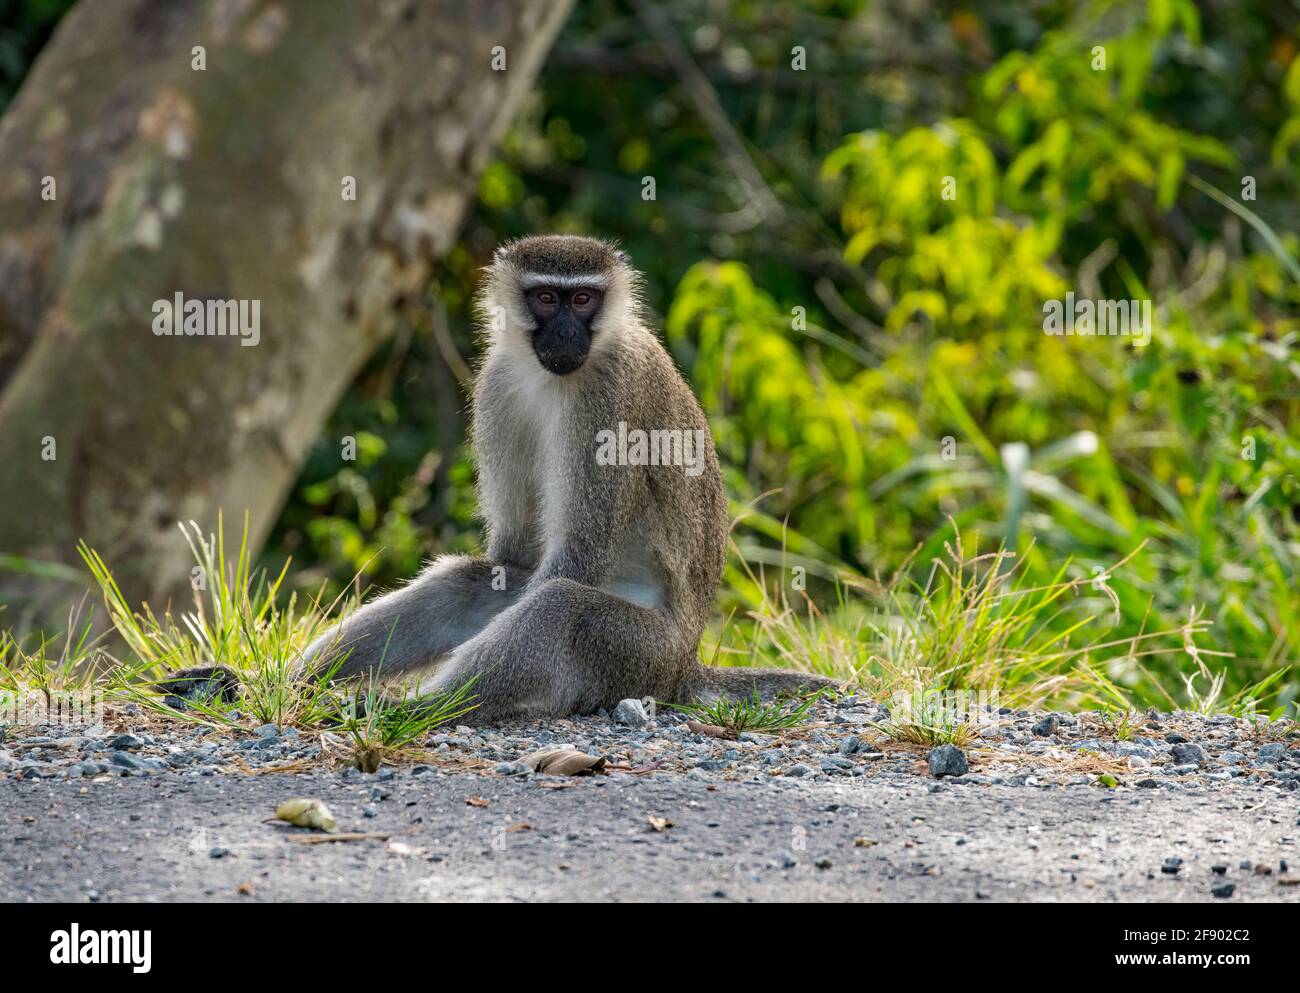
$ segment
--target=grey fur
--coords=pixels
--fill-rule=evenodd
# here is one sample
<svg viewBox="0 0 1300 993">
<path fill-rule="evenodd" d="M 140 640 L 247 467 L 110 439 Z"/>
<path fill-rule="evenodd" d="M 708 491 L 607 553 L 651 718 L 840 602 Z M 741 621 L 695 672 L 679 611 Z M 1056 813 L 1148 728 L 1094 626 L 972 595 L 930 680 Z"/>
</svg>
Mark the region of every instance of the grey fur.
<svg viewBox="0 0 1300 993">
<path fill-rule="evenodd" d="M 339 678 L 366 674 L 417 685 L 420 695 L 441 692 L 473 679 L 480 720 L 521 713 L 554 716 L 614 707 L 623 698 L 648 696 L 675 701 L 826 685 L 828 680 L 787 671 L 705 668 L 698 663 L 698 645 L 721 577 L 729 524 L 720 470 L 704 414 L 661 343 L 641 319 L 640 278 L 616 247 L 591 238 L 544 236 L 518 240 L 497 250 L 479 302 L 489 342 L 473 388 L 473 441 L 478 457 L 480 508 L 486 519 L 487 557 L 440 557 L 410 584 L 372 601 L 307 648 L 304 665 L 343 657 Z M 523 287 L 544 276 L 603 287 L 604 300 L 592 327 L 592 349 L 584 366 L 563 377 L 546 371 L 530 350 L 533 321 L 521 307 Z M 701 430 L 706 441 L 704 472 L 692 477 L 679 465 L 601 465 L 596 461 L 597 433 L 620 424 L 645 430 Z"/>
</svg>

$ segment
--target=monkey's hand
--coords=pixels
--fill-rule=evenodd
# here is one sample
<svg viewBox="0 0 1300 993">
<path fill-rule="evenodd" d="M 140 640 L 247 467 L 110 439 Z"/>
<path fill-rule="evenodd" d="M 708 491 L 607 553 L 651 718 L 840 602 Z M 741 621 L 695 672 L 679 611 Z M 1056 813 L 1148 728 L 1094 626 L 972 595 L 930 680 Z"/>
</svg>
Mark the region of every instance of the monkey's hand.
<svg viewBox="0 0 1300 993">
<path fill-rule="evenodd" d="M 236 702 L 240 692 L 240 683 L 233 671 L 223 666 L 213 665 L 177 670 L 155 684 L 155 690 L 166 695 L 165 703 L 176 710 L 186 710 L 196 703 L 212 706 Z"/>
</svg>

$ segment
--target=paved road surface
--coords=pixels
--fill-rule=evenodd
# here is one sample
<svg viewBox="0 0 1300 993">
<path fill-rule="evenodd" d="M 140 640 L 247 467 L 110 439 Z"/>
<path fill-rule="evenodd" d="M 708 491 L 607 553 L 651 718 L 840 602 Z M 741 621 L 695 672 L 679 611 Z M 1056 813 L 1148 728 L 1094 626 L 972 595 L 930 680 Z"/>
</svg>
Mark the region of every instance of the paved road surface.
<svg viewBox="0 0 1300 993">
<path fill-rule="evenodd" d="M 1210 901 L 1214 882 L 1235 882 L 1233 901 L 1300 901 L 1300 887 L 1278 882 L 1300 876 L 1300 795 L 1243 784 L 1190 790 L 938 785 L 920 778 L 913 787 L 869 778 L 823 782 L 782 780 L 705 782 L 674 775 L 618 775 L 561 781 L 444 772 L 416 777 L 405 771 L 389 782 L 331 774 L 0 781 L 0 899 L 7 901 L 565 900 L 816 901 Z M 391 839 L 307 845 L 291 839 L 294 830 L 262 822 L 290 796 L 318 796 L 331 806 L 343 830 L 388 833 Z M 1184 860 L 1176 875 L 1160 871 L 1169 857 Z M 1270 876 L 1241 869 L 1242 860 L 1271 868 Z M 673 826 L 654 831 L 650 817 L 670 820 Z M 1230 866 L 1222 880 L 1210 871 L 1216 862 Z M 372 800 L 375 787 L 391 795 Z"/>
</svg>

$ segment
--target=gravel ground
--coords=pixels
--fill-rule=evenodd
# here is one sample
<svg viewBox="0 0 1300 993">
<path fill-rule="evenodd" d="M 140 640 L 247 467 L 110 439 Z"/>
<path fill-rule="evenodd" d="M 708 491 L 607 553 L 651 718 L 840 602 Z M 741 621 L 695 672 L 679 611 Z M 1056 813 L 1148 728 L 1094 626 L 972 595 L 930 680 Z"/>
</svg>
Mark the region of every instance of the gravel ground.
<svg viewBox="0 0 1300 993">
<path fill-rule="evenodd" d="M 441 730 L 411 760 L 371 775 L 345 766 L 347 746 L 339 737 L 264 726 L 237 736 L 126 708 L 112 711 L 101 728 L 9 727 L 0 743 L 0 900 L 724 900 L 1300 900 L 1300 740 L 1264 734 L 1237 718 L 1149 713 L 1121 731 L 1093 716 L 1002 711 L 989 715 L 980 737 L 960 748 L 929 749 L 892 742 L 873 725 L 888 718 L 882 707 L 850 697 L 818 705 L 811 722 L 781 735 L 745 733 L 733 741 L 702 733 L 677 712 L 649 716 L 632 700 L 610 715 Z M 343 832 L 372 836 L 346 842 L 268 821 L 280 801 L 294 796 L 319 797 L 332 808 Z M 606 760 L 595 776 L 538 775 L 522 760 L 534 751 L 565 746 Z"/>
</svg>

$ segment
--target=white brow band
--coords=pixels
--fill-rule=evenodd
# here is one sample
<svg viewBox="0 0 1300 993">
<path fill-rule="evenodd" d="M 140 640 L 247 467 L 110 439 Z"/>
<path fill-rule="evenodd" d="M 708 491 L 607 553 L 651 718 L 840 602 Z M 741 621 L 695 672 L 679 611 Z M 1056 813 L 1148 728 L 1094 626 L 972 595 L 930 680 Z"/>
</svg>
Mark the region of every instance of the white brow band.
<svg viewBox="0 0 1300 993">
<path fill-rule="evenodd" d="M 550 286 L 562 288 L 589 287 L 604 290 L 609 286 L 609 276 L 605 274 L 591 274 L 571 276 L 567 275 L 553 275 L 527 272 L 520 275 L 519 283 L 522 289 L 528 290 L 541 286 Z"/>
</svg>

